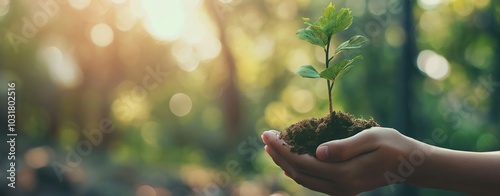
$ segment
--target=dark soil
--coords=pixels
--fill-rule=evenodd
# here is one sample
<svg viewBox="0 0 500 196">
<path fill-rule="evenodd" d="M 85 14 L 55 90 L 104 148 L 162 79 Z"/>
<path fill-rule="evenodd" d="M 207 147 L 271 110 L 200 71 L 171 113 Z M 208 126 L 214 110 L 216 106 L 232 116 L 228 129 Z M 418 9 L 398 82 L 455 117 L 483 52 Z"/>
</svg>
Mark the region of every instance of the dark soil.
<svg viewBox="0 0 500 196">
<path fill-rule="evenodd" d="M 320 144 L 328 141 L 346 138 L 356 134 L 365 129 L 372 127 L 378 127 L 379 125 L 371 118 L 368 120 L 355 118 L 350 114 L 337 111 L 333 111 L 333 119 L 328 115 L 322 118 L 317 119 L 317 118 L 306 119 L 298 122 L 285 129 L 280 135 L 280 138 L 283 139 L 290 148 L 292 153 L 305 154 L 309 154 L 315 157 L 316 149 Z"/>
</svg>

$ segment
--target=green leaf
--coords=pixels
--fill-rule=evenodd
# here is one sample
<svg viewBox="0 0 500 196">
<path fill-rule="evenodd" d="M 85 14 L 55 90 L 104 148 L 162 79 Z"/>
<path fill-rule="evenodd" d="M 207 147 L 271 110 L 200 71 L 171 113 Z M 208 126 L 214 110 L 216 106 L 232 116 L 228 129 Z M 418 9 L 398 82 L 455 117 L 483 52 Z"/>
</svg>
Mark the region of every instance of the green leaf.
<svg viewBox="0 0 500 196">
<path fill-rule="evenodd" d="M 334 34 L 347 29 L 352 23 L 353 18 L 351 14 L 351 10 L 347 8 L 343 8 L 338 11 L 335 10 L 335 6 L 333 6 L 331 2 L 328 7 L 323 10 L 323 14 L 319 19 L 317 23 L 323 30 L 323 31 L 327 37 L 331 36 Z"/>
<path fill-rule="evenodd" d="M 322 32 L 320 28 L 316 26 L 310 26 L 304 29 L 299 29 L 296 33 L 296 34 L 298 38 L 309 42 L 309 43 L 323 47 L 325 46 L 327 41 L 325 36 Z"/>
<path fill-rule="evenodd" d="M 361 48 L 367 45 L 369 42 L 368 38 L 365 37 L 360 35 L 355 35 L 357 36 L 354 36 L 347 41 L 346 41 L 338 46 L 336 50 L 336 54 L 344 50 L 356 49 Z"/>
<path fill-rule="evenodd" d="M 320 73 L 320 77 L 326 79 L 330 80 L 335 81 L 341 76 L 348 72 L 352 67 L 352 63 L 357 60 L 364 58 L 360 55 L 357 56 L 350 60 L 345 59 L 341 61 L 336 62 L 328 68 L 323 71 Z"/>
<path fill-rule="evenodd" d="M 307 78 L 320 78 L 320 76 L 316 69 L 311 65 L 303 65 L 305 66 L 301 66 L 296 73 L 298 75 Z"/>
<path fill-rule="evenodd" d="M 311 18 L 302 18 L 304 22 L 304 24 L 311 26 L 316 25 L 309 19 Z"/>
</svg>

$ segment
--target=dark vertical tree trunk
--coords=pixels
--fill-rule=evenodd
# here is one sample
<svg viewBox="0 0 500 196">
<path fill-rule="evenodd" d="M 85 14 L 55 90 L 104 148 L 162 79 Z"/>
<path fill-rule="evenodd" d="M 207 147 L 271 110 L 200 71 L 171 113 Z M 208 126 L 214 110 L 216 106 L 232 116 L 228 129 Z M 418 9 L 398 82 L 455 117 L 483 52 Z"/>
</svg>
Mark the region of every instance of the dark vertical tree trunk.
<svg viewBox="0 0 500 196">
<path fill-rule="evenodd" d="M 499 3 L 496 1 L 491 3 L 493 4 L 490 6 L 488 15 L 489 17 L 488 21 L 490 21 L 488 29 L 490 34 L 496 39 L 495 41 L 494 54 L 495 52 L 494 58 L 492 63 L 493 69 L 492 76 L 492 81 L 496 83 L 500 82 L 500 55 L 497 54 L 500 52 L 500 27 L 498 26 L 500 21 L 497 21 L 495 17 L 496 15 L 495 7 L 497 7 Z M 491 102 L 489 114 L 489 119 L 491 123 L 499 123 L 497 119 L 500 119 L 500 87 L 494 85 L 494 90 L 491 95 Z"/>
<path fill-rule="evenodd" d="M 398 85 L 398 106 L 395 115 L 399 118 L 396 124 L 396 129 L 410 137 L 414 137 L 415 135 L 411 115 L 413 95 L 413 76 L 415 71 L 416 47 L 416 41 L 415 27 L 413 15 L 413 1 L 402 1 L 403 8 L 402 17 L 402 24 L 406 37 L 404 45 L 402 57 L 396 73 L 399 84 Z M 404 195 L 409 196 L 418 195 L 418 190 L 413 186 L 405 185 L 401 187 L 399 195 Z"/>
</svg>

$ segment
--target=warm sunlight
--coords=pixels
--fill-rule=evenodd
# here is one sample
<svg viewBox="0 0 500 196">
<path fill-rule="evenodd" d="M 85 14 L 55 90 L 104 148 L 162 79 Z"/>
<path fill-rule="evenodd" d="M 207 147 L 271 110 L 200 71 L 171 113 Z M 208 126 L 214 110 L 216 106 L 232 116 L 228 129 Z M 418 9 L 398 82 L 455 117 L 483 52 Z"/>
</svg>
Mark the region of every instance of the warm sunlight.
<svg viewBox="0 0 500 196">
<path fill-rule="evenodd" d="M 183 32 L 185 28 L 186 13 L 183 5 L 180 0 L 142 0 L 142 5 L 146 14 L 145 17 L 144 25 L 148 32 L 152 35 L 157 39 L 164 41 L 169 41 L 176 40 Z"/>
</svg>

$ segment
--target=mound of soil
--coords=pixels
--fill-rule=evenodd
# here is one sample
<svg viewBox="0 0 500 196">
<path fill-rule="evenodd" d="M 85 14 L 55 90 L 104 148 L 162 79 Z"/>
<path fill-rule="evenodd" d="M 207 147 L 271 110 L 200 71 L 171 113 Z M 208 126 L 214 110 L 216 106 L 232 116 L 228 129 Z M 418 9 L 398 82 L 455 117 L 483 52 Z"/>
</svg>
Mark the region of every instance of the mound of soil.
<svg viewBox="0 0 500 196">
<path fill-rule="evenodd" d="M 290 148 L 292 153 L 305 154 L 309 154 L 315 156 L 316 148 L 321 144 L 328 141 L 346 138 L 356 134 L 365 129 L 372 127 L 378 127 L 379 125 L 371 118 L 368 120 L 355 118 L 350 114 L 338 111 L 334 111 L 331 119 L 329 115 L 319 119 L 315 118 L 307 119 L 298 122 L 285 129 L 280 135 L 280 138 L 283 139 Z"/>
</svg>

